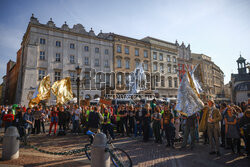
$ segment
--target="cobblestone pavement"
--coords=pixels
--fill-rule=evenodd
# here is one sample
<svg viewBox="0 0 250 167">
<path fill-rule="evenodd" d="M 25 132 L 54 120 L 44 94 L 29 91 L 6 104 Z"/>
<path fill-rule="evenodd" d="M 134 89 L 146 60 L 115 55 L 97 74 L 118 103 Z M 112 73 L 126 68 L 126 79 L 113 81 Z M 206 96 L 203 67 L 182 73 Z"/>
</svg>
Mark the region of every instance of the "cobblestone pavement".
<svg viewBox="0 0 250 167">
<path fill-rule="evenodd" d="M 177 149 L 166 148 L 164 144 L 156 144 L 152 141 L 145 143 L 140 140 L 142 139 L 136 139 L 125 137 L 121 138 L 117 138 L 115 141 L 115 146 L 124 149 L 130 156 L 133 162 L 134 166 L 144 167 L 151 166 L 164 167 L 169 166 L 173 167 L 177 166 L 182 167 L 187 167 L 200 166 L 205 167 L 236 166 L 241 166 L 239 167 L 249 166 L 250 160 L 245 157 L 247 156 L 239 156 L 231 154 L 229 150 L 221 149 L 222 153 L 222 157 L 213 156 L 208 154 L 209 150 L 208 145 L 196 144 L 196 148 L 193 150 L 188 149 L 184 150 L 179 150 L 180 143 L 176 144 Z M 67 156 L 57 155 L 51 155 L 39 152 L 33 149 L 26 147 L 22 147 L 20 150 L 20 157 L 15 160 L 4 161 L 0 161 L 0 166 L 4 165 L 30 166 L 56 166 L 60 167 L 75 166 L 90 166 L 90 162 L 83 153 L 72 155 Z M 87 136 L 79 135 L 81 136 L 75 136 L 71 134 L 62 137 L 56 136 L 48 136 L 44 134 L 38 135 L 33 135 L 30 139 L 32 145 L 39 146 L 39 148 L 49 151 L 58 152 L 71 150 L 81 148 L 88 142 Z M 0 148 L 3 148 L 1 143 Z"/>
</svg>

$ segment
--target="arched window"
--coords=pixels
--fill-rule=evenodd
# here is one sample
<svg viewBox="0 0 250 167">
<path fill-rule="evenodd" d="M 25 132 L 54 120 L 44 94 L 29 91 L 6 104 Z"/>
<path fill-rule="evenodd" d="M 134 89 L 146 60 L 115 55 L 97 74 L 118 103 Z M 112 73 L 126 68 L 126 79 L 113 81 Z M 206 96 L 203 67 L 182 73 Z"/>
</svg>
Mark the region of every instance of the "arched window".
<svg viewBox="0 0 250 167">
<path fill-rule="evenodd" d="M 172 86 L 172 78 L 170 77 L 168 79 L 170 89 Z"/>
<path fill-rule="evenodd" d="M 161 76 L 161 87 L 165 87 L 165 77 L 163 76 Z"/>
</svg>

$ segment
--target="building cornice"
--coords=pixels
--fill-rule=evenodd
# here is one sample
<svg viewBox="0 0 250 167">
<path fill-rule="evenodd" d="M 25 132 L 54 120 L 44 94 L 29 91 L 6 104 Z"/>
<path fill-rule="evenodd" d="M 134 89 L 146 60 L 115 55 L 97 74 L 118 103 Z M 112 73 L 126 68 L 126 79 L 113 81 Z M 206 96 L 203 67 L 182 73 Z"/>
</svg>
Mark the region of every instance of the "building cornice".
<svg viewBox="0 0 250 167">
<path fill-rule="evenodd" d="M 50 27 L 47 25 L 43 24 L 39 24 L 29 23 L 29 24 L 23 37 L 23 39 L 21 45 L 23 45 L 27 38 L 30 32 L 30 30 L 32 27 L 37 28 L 44 29 L 50 31 L 58 32 L 60 33 L 72 35 L 77 37 L 81 37 L 95 40 L 103 41 L 107 42 L 112 43 L 112 40 L 110 40 L 98 37 L 99 36 L 93 36 L 81 33 L 74 32 L 69 30 L 63 30 L 62 28 L 56 27 Z"/>
</svg>

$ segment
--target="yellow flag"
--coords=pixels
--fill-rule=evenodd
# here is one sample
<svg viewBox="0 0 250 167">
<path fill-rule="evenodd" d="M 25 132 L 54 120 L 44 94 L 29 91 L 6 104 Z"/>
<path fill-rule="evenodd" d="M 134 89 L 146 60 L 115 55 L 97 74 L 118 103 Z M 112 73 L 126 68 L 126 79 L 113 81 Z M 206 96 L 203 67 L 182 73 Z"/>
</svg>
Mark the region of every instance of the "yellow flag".
<svg viewBox="0 0 250 167">
<path fill-rule="evenodd" d="M 55 82 L 52 86 L 52 93 L 56 96 L 57 100 L 57 104 L 62 104 L 60 105 L 64 104 L 73 98 L 73 95 L 71 85 L 70 77 L 67 77 L 63 79 Z"/>
<path fill-rule="evenodd" d="M 45 76 L 40 83 L 38 87 L 34 93 L 32 98 L 29 103 L 29 107 L 33 107 L 37 104 L 42 100 L 45 100 L 50 98 L 50 89 L 51 91 L 50 84 L 50 78 L 49 76 Z"/>
</svg>

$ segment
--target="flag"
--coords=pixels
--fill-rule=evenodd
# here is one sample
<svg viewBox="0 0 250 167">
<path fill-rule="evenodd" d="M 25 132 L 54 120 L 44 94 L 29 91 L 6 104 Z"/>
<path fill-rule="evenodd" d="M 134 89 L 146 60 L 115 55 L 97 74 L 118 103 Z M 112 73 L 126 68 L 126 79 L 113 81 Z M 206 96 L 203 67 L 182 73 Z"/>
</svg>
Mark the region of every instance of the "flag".
<svg viewBox="0 0 250 167">
<path fill-rule="evenodd" d="M 50 98 L 50 89 L 51 91 L 50 84 L 50 78 L 49 76 L 45 76 L 37 87 L 36 90 L 33 94 L 32 98 L 29 103 L 29 107 L 33 107 L 37 104 L 42 100 L 45 100 Z"/>
<path fill-rule="evenodd" d="M 202 90 L 198 82 L 195 78 L 194 76 L 194 72 L 197 66 L 192 70 L 191 74 L 187 69 L 187 71 L 183 77 L 178 89 L 177 102 L 176 107 L 175 109 L 179 112 L 183 114 L 183 115 L 190 116 L 194 114 L 202 109 L 204 105 L 200 98 L 200 94 L 202 91 Z"/>
<path fill-rule="evenodd" d="M 70 77 L 67 77 L 63 79 L 55 82 L 52 86 L 52 93 L 56 96 L 57 100 L 56 99 L 57 104 L 64 104 L 73 98 L 73 95 L 71 85 Z"/>
</svg>

